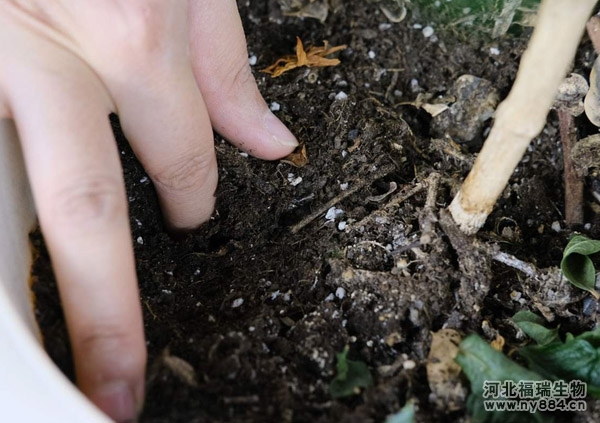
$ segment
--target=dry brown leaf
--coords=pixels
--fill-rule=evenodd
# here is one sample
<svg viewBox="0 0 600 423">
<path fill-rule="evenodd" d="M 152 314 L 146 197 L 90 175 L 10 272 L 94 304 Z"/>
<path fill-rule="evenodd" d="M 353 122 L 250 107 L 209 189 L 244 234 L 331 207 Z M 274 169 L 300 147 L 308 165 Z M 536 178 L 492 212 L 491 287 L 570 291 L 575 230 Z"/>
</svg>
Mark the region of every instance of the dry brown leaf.
<svg viewBox="0 0 600 423">
<path fill-rule="evenodd" d="M 299 147 L 292 153 L 281 160 L 282 162 L 287 163 L 299 168 L 304 166 L 308 163 L 308 159 L 306 150 L 306 146 L 304 144 Z"/>
<path fill-rule="evenodd" d="M 306 51 L 301 40 L 298 36 L 297 38 L 296 55 L 291 55 L 285 56 L 279 59 L 273 64 L 261 71 L 269 74 L 274 78 L 279 76 L 286 72 L 299 67 L 320 67 L 335 66 L 340 63 L 339 59 L 333 59 L 325 57 L 347 48 L 347 45 L 343 45 L 330 47 L 327 41 L 324 41 L 324 45 L 320 47 L 312 46 Z"/>
<path fill-rule="evenodd" d="M 491 347 L 497 351 L 502 352 L 503 349 L 505 344 L 505 340 L 502 336 L 498 334 L 494 340 L 490 343 Z"/>
<path fill-rule="evenodd" d="M 162 359 L 165 366 L 179 379 L 186 384 L 192 387 L 197 387 L 198 385 L 195 369 L 194 370 L 193 366 L 186 361 L 176 356 L 170 355 L 168 348 L 163 353 Z"/>
<path fill-rule="evenodd" d="M 450 329 L 443 329 L 432 334 L 432 341 L 426 367 L 428 381 L 432 394 L 434 394 L 434 402 L 439 409 L 456 410 L 463 407 L 467 394 L 467 390 L 460 377 L 461 367 L 453 360 L 458 352 L 461 340 L 461 336 L 456 330 Z"/>
</svg>

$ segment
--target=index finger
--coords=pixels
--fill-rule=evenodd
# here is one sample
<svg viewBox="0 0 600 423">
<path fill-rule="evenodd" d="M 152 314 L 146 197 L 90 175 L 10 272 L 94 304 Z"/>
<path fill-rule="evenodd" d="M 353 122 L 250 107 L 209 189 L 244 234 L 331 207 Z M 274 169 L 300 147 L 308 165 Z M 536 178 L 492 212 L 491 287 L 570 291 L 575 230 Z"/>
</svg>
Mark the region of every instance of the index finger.
<svg viewBox="0 0 600 423">
<path fill-rule="evenodd" d="M 116 421 L 127 421 L 134 419 L 143 400 L 146 352 L 127 211 L 127 203 L 118 154 L 108 119 L 110 101 L 102 85 L 86 66 L 68 53 L 50 45 L 44 45 L 42 51 L 56 50 L 52 64 L 61 63 L 60 72 L 50 72 L 42 67 L 24 66 L 12 75 L 18 75 L 11 81 L 9 94 L 11 109 L 17 125 L 23 148 L 25 160 L 42 228 L 50 253 L 59 288 L 73 349 L 78 386 L 88 397 Z"/>
</svg>

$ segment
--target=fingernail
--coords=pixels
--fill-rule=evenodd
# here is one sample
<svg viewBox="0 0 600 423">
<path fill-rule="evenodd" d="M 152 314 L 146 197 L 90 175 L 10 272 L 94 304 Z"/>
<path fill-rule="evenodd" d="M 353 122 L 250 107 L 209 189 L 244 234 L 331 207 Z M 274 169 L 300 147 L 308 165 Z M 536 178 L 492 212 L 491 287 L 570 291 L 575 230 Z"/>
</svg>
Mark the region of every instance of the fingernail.
<svg viewBox="0 0 600 423">
<path fill-rule="evenodd" d="M 135 422 L 137 418 L 138 409 L 133 391 L 126 382 L 113 382 L 98 389 L 90 395 L 90 399 L 105 413 L 112 419 L 119 423 L 126 423 Z"/>
<path fill-rule="evenodd" d="M 265 120 L 265 124 L 268 131 L 271 135 L 278 143 L 287 147 L 297 147 L 299 143 L 296 138 L 289 130 L 273 113 L 269 111 L 266 116 Z"/>
</svg>

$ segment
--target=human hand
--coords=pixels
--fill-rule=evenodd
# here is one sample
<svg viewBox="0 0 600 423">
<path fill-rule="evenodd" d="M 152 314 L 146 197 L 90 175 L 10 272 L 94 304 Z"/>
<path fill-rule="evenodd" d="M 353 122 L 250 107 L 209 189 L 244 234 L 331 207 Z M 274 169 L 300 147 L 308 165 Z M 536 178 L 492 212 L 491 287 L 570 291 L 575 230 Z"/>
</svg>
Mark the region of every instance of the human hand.
<svg viewBox="0 0 600 423">
<path fill-rule="evenodd" d="M 0 118 L 13 118 L 17 126 L 40 221 L 55 269 L 72 345 L 79 388 L 115 421 L 133 420 L 143 402 L 146 353 L 124 184 L 117 150 L 107 115 L 116 111 L 134 151 L 154 182 L 168 226 L 175 229 L 194 228 L 210 217 L 214 205 L 217 171 L 211 126 L 238 147 L 259 158 L 275 159 L 292 152 L 298 141 L 269 110 L 258 91 L 247 62 L 246 43 L 234 0 L 194 0 L 173 3 L 155 0 L 103 1 L 65 0 L 0 0 Z"/>
</svg>

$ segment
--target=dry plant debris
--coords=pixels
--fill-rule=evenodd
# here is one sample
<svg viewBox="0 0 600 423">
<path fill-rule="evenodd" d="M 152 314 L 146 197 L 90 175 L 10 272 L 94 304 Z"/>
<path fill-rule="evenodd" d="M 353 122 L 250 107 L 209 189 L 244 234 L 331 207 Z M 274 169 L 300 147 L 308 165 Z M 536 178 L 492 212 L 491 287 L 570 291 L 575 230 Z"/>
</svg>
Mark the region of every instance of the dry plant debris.
<svg viewBox="0 0 600 423">
<path fill-rule="evenodd" d="M 274 78 L 280 76 L 284 73 L 296 68 L 305 66 L 308 67 L 322 67 L 335 66 L 339 64 L 341 60 L 334 58 L 328 58 L 327 56 L 339 51 L 346 49 L 348 45 L 330 46 L 325 39 L 324 45 L 320 47 L 312 46 L 305 50 L 301 39 L 297 37 L 296 55 L 288 55 L 279 59 L 273 64 L 262 70 L 262 72 L 268 73 Z"/>
<path fill-rule="evenodd" d="M 427 376 L 428 382 L 432 393 L 435 397 L 434 402 L 438 408 L 453 411 L 457 410 L 463 407 L 467 396 L 467 390 L 460 378 L 461 368 L 454 360 L 458 352 L 460 343 L 462 339 L 460 334 L 455 329 L 442 329 L 437 332 L 432 333 L 432 340 L 426 366 Z"/>
<path fill-rule="evenodd" d="M 407 15 L 406 0 L 393 0 L 391 1 L 386 1 L 380 2 L 379 7 L 382 12 L 390 22 L 394 23 L 398 23 L 403 21 Z"/>
<path fill-rule="evenodd" d="M 565 194 L 565 218 L 567 226 L 582 225 L 584 220 L 583 202 L 584 198 L 584 179 L 577 171 L 570 155 L 578 140 L 574 118 L 584 113 L 584 106 L 583 99 L 589 91 L 589 85 L 583 76 L 573 73 L 560 84 L 558 94 L 553 107 L 558 111 L 560 134 L 563 149 Z"/>
<path fill-rule="evenodd" d="M 308 158 L 306 150 L 306 145 L 304 144 L 299 147 L 293 152 L 281 160 L 281 162 L 287 163 L 295 167 L 300 168 L 305 166 L 308 162 Z"/>
<path fill-rule="evenodd" d="M 193 387 L 197 387 L 198 385 L 196 373 L 193 366 L 183 359 L 173 355 L 171 355 L 168 349 L 165 349 L 162 356 L 162 360 L 164 365 L 181 381 L 189 386 Z"/>
<path fill-rule="evenodd" d="M 277 0 L 281 8 L 282 13 L 286 16 L 291 16 L 301 18 L 312 18 L 317 19 L 323 23 L 326 21 L 329 11 L 329 5 L 327 0 Z"/>
</svg>

